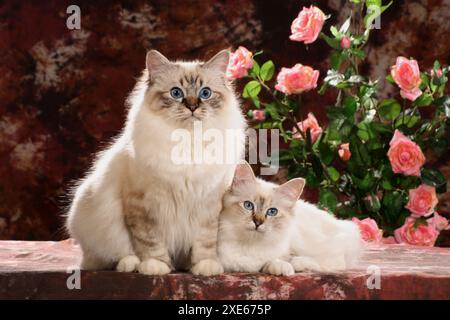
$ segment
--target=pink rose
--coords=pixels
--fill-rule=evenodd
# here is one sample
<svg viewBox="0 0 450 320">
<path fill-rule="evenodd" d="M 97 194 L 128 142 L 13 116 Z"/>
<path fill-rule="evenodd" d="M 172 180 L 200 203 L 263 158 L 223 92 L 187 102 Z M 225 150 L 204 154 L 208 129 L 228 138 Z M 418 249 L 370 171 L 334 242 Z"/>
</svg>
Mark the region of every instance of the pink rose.
<svg viewBox="0 0 450 320">
<path fill-rule="evenodd" d="M 253 54 L 243 46 L 240 46 L 236 51 L 231 54 L 226 74 L 228 79 L 232 80 L 244 77 L 247 75 L 248 69 L 252 68 L 253 64 Z"/>
<path fill-rule="evenodd" d="M 340 157 L 343 161 L 347 161 L 350 159 L 351 155 L 351 153 L 349 147 L 349 143 L 344 143 L 346 144 L 341 144 L 339 149 L 338 152 L 338 153 Z"/>
<path fill-rule="evenodd" d="M 420 223 L 415 226 L 415 218 L 407 217 L 405 221 L 404 225 L 394 231 L 395 240 L 399 243 L 404 243 L 412 245 L 433 246 L 439 234 L 439 232 L 430 224 L 425 225 Z"/>
<path fill-rule="evenodd" d="M 308 44 L 314 42 L 317 38 L 323 26 L 326 17 L 324 13 L 318 8 L 314 6 L 310 6 L 309 8 L 304 7 L 296 19 L 292 22 L 291 29 L 292 35 L 291 33 L 290 39 L 294 41 L 305 42 L 303 43 Z"/>
<path fill-rule="evenodd" d="M 407 175 L 420 176 L 420 169 L 425 162 L 425 157 L 422 152 L 419 146 L 415 143 L 402 134 L 399 130 L 396 130 L 392 139 L 390 143 L 390 148 L 387 154 L 388 156 L 394 173 L 401 173 Z"/>
<path fill-rule="evenodd" d="M 351 44 L 351 41 L 349 37 L 345 36 L 341 39 L 340 45 L 342 49 L 346 49 L 350 48 Z"/>
<path fill-rule="evenodd" d="M 258 121 L 262 121 L 265 120 L 265 111 L 261 110 L 253 110 L 253 118 Z"/>
<path fill-rule="evenodd" d="M 423 93 L 419 88 L 420 83 L 421 85 L 420 71 L 416 60 L 409 60 L 404 57 L 398 57 L 395 65 L 391 67 L 391 74 L 394 80 L 401 90 L 400 93 L 402 97 L 407 99 L 413 101 Z"/>
<path fill-rule="evenodd" d="M 316 118 L 315 117 L 312 113 L 309 113 L 307 119 L 301 122 L 298 122 L 297 124 L 301 131 L 306 135 L 307 130 L 310 129 L 311 139 L 313 143 L 318 137 L 322 131 L 322 129 L 319 125 Z M 292 128 L 293 133 L 293 137 L 301 139 L 302 137 L 300 133 L 298 131 L 296 127 Z"/>
<path fill-rule="evenodd" d="M 358 225 L 361 235 L 364 241 L 369 242 L 380 242 L 382 239 L 382 234 L 383 234 L 382 230 L 378 228 L 376 221 L 370 218 L 366 218 L 362 220 L 359 219 L 353 216 L 352 220 L 354 223 Z"/>
<path fill-rule="evenodd" d="M 428 219 L 427 222 L 431 224 L 437 231 L 448 230 L 450 230 L 450 225 L 448 220 L 444 217 L 435 212 L 432 218 Z"/>
<path fill-rule="evenodd" d="M 277 77 L 277 83 L 275 86 L 276 89 L 288 95 L 291 94 L 295 94 L 310 90 L 316 88 L 319 75 L 319 71 L 315 70 L 308 66 L 304 66 L 300 64 L 296 64 L 293 68 L 282 68 Z"/>
<path fill-rule="evenodd" d="M 438 202 L 435 189 L 434 187 L 423 184 L 418 187 L 419 188 L 409 190 L 409 200 L 406 206 L 406 208 L 410 210 L 412 214 L 412 216 L 416 217 L 427 216 L 432 214 Z"/>
</svg>

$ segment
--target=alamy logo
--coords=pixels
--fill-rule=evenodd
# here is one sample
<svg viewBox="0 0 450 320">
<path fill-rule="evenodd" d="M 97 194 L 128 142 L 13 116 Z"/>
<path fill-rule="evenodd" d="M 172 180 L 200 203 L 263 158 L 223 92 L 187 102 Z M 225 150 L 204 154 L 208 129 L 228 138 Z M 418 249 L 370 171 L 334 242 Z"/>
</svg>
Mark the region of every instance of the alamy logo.
<svg viewBox="0 0 450 320">
<path fill-rule="evenodd" d="M 196 121 L 193 126 L 193 130 L 181 129 L 177 129 L 172 132 L 171 141 L 175 143 L 171 151 L 171 160 L 173 164 L 178 165 L 203 164 L 209 165 L 214 164 L 233 164 L 237 162 L 241 156 L 240 151 L 243 144 L 248 144 L 248 161 L 251 165 L 259 162 L 267 166 L 261 168 L 260 175 L 273 175 L 277 173 L 279 168 L 279 130 L 270 130 L 270 140 L 269 137 L 269 130 L 265 129 L 247 129 L 246 132 L 238 129 L 228 129 L 224 132 L 214 128 L 203 129 L 202 121 Z M 269 150 L 269 140 L 270 142 L 270 153 Z"/>
<path fill-rule="evenodd" d="M 71 5 L 67 7 L 66 12 L 66 13 L 71 15 L 67 17 L 66 22 L 66 27 L 70 30 L 80 30 L 81 28 L 81 10 L 79 6 L 75 5 Z"/>
<path fill-rule="evenodd" d="M 69 290 L 75 290 L 73 289 L 80 290 L 81 288 L 81 271 L 79 267 L 77 266 L 71 266 L 66 269 L 66 273 L 70 274 L 66 281 L 66 285 Z"/>
</svg>

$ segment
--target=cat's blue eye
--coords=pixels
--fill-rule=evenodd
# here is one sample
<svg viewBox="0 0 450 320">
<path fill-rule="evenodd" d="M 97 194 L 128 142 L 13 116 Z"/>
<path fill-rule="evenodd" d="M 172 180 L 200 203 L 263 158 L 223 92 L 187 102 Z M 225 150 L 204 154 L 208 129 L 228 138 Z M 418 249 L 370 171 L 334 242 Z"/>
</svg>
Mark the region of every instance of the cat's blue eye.
<svg viewBox="0 0 450 320">
<path fill-rule="evenodd" d="M 183 91 L 178 87 L 173 87 L 170 91 L 170 93 L 171 97 L 177 100 L 182 99 L 184 96 Z"/>
<path fill-rule="evenodd" d="M 253 210 L 254 208 L 254 204 L 250 201 L 244 201 L 243 206 L 246 210 Z"/>
<path fill-rule="evenodd" d="M 270 216 L 276 216 L 278 212 L 278 209 L 276 208 L 269 208 L 266 212 L 267 215 Z"/>
<path fill-rule="evenodd" d="M 210 98 L 212 94 L 212 92 L 210 88 L 206 87 L 205 87 L 201 89 L 199 93 L 199 98 L 205 100 Z"/>
</svg>

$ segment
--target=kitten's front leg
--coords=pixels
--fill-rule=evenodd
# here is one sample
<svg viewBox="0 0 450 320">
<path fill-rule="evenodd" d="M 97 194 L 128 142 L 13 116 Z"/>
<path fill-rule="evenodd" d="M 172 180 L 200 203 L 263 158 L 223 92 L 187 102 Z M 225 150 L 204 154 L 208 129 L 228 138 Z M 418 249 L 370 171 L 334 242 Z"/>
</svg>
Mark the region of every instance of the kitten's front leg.
<svg viewBox="0 0 450 320">
<path fill-rule="evenodd" d="M 294 274 L 295 272 L 293 267 L 289 262 L 281 260 L 282 259 L 276 259 L 266 263 L 263 267 L 261 271 L 268 274 L 277 275 L 289 276 Z"/>
<path fill-rule="evenodd" d="M 199 227 L 197 234 L 194 239 L 191 254 L 191 266 L 192 264 L 191 272 L 196 275 L 212 276 L 220 274 L 224 272 L 224 268 L 219 261 L 217 255 L 217 246 L 218 224 L 218 217 L 216 216 L 209 219 Z"/>
</svg>

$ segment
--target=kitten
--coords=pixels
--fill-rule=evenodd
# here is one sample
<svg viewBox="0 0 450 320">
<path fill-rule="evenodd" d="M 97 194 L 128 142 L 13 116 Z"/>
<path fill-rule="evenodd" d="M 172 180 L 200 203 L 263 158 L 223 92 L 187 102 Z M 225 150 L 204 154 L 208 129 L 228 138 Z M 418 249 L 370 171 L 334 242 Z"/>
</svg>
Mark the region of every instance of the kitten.
<svg viewBox="0 0 450 320">
<path fill-rule="evenodd" d="M 225 271 L 242 272 L 263 272 L 278 275 L 290 275 L 297 271 L 309 270 L 330 272 L 349 268 L 355 265 L 359 256 L 362 243 L 358 227 L 350 221 L 338 220 L 330 214 L 310 204 L 298 199 L 304 187 L 305 180 L 301 178 L 292 179 L 281 186 L 256 178 L 248 163 L 242 163 L 237 165 L 232 185 L 223 197 L 223 208 L 219 220 L 218 253 Z"/>
<path fill-rule="evenodd" d="M 71 236 L 78 240 L 83 250 L 82 269 L 102 269 L 115 267 L 119 271 L 131 272 L 136 269 L 143 274 L 159 275 L 168 273 L 174 269 L 190 269 L 194 274 L 209 275 L 222 273 L 223 269 L 217 257 L 216 243 L 222 195 L 231 183 L 236 162 L 242 157 L 245 144 L 245 122 L 232 86 L 226 79 L 225 74 L 229 59 L 229 52 L 224 50 L 207 62 L 171 62 L 156 50 L 148 51 L 146 59 L 146 70 L 127 101 L 130 106 L 124 130 L 111 146 L 99 155 L 90 172 L 77 188 L 67 219 L 67 226 Z M 172 151 L 180 144 L 172 138 L 176 129 L 183 129 L 192 135 L 196 121 L 206 130 L 211 128 L 223 134 L 230 129 L 235 129 L 234 139 L 225 146 L 224 155 L 234 151 L 234 158 L 226 164 L 216 163 L 174 163 Z M 189 143 L 184 146 L 190 153 L 192 147 Z M 203 147 L 208 146 L 208 142 L 203 141 Z"/>
</svg>

